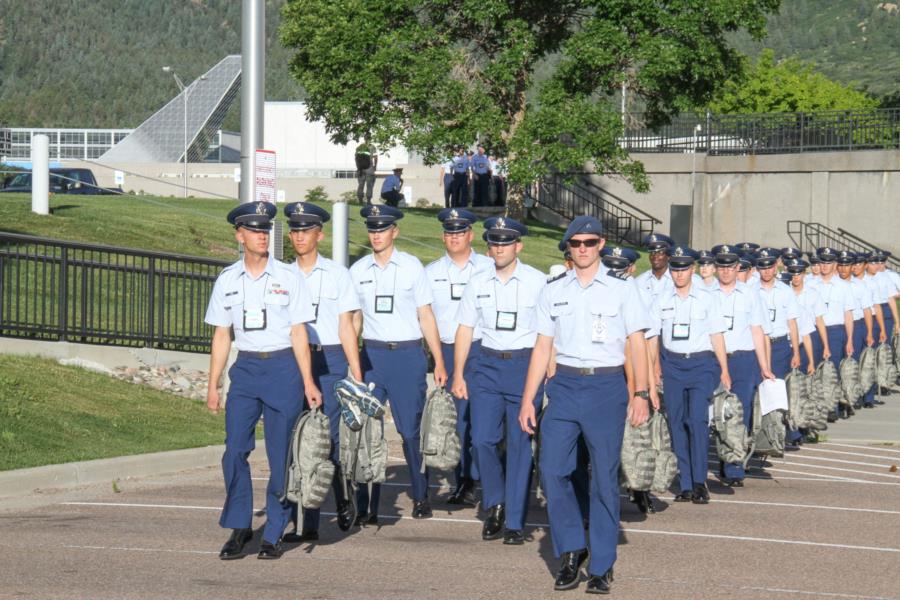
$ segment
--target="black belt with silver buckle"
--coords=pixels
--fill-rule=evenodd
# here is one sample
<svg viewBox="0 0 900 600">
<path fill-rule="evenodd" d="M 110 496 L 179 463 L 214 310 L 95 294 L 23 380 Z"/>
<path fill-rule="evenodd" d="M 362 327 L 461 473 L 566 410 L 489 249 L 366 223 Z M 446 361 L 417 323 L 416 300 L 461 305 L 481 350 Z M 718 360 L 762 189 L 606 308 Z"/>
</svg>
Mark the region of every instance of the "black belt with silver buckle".
<svg viewBox="0 0 900 600">
<path fill-rule="evenodd" d="M 238 351 L 238 358 L 270 359 L 292 354 L 293 352 L 291 346 L 283 349 L 272 351 L 263 352 L 243 351 Z"/>
<path fill-rule="evenodd" d="M 755 351 L 753 350 L 737 350 L 732 352 L 727 353 L 728 358 L 729 357 L 739 357 L 748 354 L 755 353 Z"/>
<path fill-rule="evenodd" d="M 685 359 L 695 358 L 714 357 L 714 353 L 711 351 L 703 351 L 691 353 L 679 353 L 666 350 L 666 357 L 669 358 Z"/>
<path fill-rule="evenodd" d="M 422 343 L 422 339 L 393 342 L 387 342 L 375 340 L 365 339 L 363 341 L 364 346 L 368 346 L 374 348 L 393 350 L 406 348 L 421 347 Z"/>
<path fill-rule="evenodd" d="M 339 350 L 342 349 L 342 345 L 338 344 L 332 345 L 310 344 L 309 345 L 311 352 L 319 352 Z"/>
<path fill-rule="evenodd" d="M 482 353 L 489 356 L 506 360 L 510 359 L 530 356 L 532 349 L 528 348 L 505 351 L 496 350 L 482 346 Z"/>
<path fill-rule="evenodd" d="M 774 343 L 777 342 L 788 339 L 788 335 L 786 334 L 784 335 L 776 337 L 770 336 L 769 337 L 770 341 Z"/>
<path fill-rule="evenodd" d="M 581 376 L 607 375 L 624 374 L 624 366 L 600 367 L 577 367 L 561 364 L 557 364 L 557 372 Z"/>
</svg>

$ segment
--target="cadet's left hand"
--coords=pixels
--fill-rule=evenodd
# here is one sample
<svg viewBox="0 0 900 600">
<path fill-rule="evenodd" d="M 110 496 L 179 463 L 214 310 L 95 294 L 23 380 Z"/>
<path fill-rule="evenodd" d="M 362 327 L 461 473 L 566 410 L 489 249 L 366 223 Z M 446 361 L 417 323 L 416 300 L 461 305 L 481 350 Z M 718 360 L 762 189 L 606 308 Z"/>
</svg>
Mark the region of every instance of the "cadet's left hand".
<svg viewBox="0 0 900 600">
<path fill-rule="evenodd" d="M 801 358 L 799 352 L 795 352 L 792 357 L 790 364 L 790 367 L 793 369 L 799 368 L 801 364 Z"/>
<path fill-rule="evenodd" d="M 637 427 L 646 422 L 649 418 L 649 404 L 646 399 L 632 395 L 628 405 L 627 414 L 627 420 L 633 427 Z"/>
<path fill-rule="evenodd" d="M 533 435 L 536 425 L 536 415 L 534 405 L 530 402 L 523 402 L 520 409 L 518 421 L 522 430 L 530 435 Z"/>
<path fill-rule="evenodd" d="M 322 394 L 318 388 L 314 383 L 310 382 L 309 384 L 305 384 L 305 393 L 309 406 L 313 408 L 322 406 L 323 402 Z"/>
<path fill-rule="evenodd" d="M 723 371 L 720 377 L 720 380 L 723 386 L 727 391 L 731 391 L 732 383 L 732 379 L 731 381 L 730 375 L 727 371 Z"/>
<path fill-rule="evenodd" d="M 436 365 L 434 369 L 434 379 L 436 387 L 443 387 L 446 385 L 448 378 L 447 373 L 445 368 L 442 364 L 440 365 Z"/>
<path fill-rule="evenodd" d="M 811 376 L 815 373 L 815 367 L 811 361 L 807 368 L 807 374 Z"/>
<path fill-rule="evenodd" d="M 769 368 L 761 370 L 762 377 L 765 379 L 774 379 L 776 378 L 774 374 Z M 792 368 L 796 368 L 799 367 L 799 360 L 797 365 L 795 367 L 792 360 L 792 365 L 791 363 Z"/>
<path fill-rule="evenodd" d="M 881 330 L 879 336 L 879 343 L 883 343 L 882 344 L 887 342 L 887 336 L 885 332 L 886 331 Z"/>
<path fill-rule="evenodd" d="M 866 343 L 867 347 L 871 347 L 874 346 L 874 337 L 870 334 L 868 334 L 866 339 Z"/>
<path fill-rule="evenodd" d="M 846 357 L 851 357 L 853 354 L 853 345 L 852 340 L 848 340 L 848 341 L 845 348 Z"/>
</svg>

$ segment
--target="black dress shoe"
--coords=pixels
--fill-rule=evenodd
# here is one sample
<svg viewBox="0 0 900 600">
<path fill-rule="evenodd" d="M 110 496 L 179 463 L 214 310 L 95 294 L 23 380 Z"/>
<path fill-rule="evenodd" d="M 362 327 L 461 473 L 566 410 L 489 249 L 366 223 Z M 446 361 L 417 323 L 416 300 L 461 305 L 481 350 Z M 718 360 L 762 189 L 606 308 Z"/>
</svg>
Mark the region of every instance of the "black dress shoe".
<svg viewBox="0 0 900 600">
<path fill-rule="evenodd" d="M 838 420 L 837 413 L 834 411 L 829 411 L 826 419 L 828 423 L 834 423 Z"/>
<path fill-rule="evenodd" d="M 220 551 L 219 558 L 223 560 L 232 560 L 244 557 L 243 548 L 253 537 L 253 531 L 250 527 L 245 529 L 234 529 L 231 535 Z"/>
<path fill-rule="evenodd" d="M 650 512 L 655 512 L 652 507 L 652 503 L 650 499 L 650 495 L 648 491 L 632 491 L 632 498 L 634 503 L 642 514 L 647 514 Z"/>
<path fill-rule="evenodd" d="M 560 568 L 557 572 L 554 587 L 555 590 L 567 590 L 572 589 L 578 586 L 580 570 L 588 558 L 588 552 L 586 548 L 578 551 L 566 552 L 562 555 Z"/>
<path fill-rule="evenodd" d="M 696 504 L 707 504 L 709 501 L 709 495 L 708 490 L 705 484 L 695 484 L 693 491 L 692 498 L 692 502 Z"/>
<path fill-rule="evenodd" d="M 677 502 L 691 502 L 693 499 L 693 492 L 690 490 L 684 490 L 675 496 L 674 501 Z"/>
<path fill-rule="evenodd" d="M 475 493 L 475 482 L 470 478 L 463 478 L 448 499 L 446 503 L 453 505 L 459 505 L 473 507 L 477 504 L 477 499 Z"/>
<path fill-rule="evenodd" d="M 264 560 L 273 560 L 278 559 L 282 556 L 283 550 L 281 540 L 273 544 L 267 541 L 263 540 L 260 545 L 260 549 L 257 558 Z"/>
<path fill-rule="evenodd" d="M 723 482 L 726 486 L 731 487 L 744 487 L 744 480 L 740 478 L 736 478 L 726 478 Z"/>
<path fill-rule="evenodd" d="M 378 515 L 376 514 L 372 514 L 365 520 L 365 524 L 368 525 L 377 525 L 378 523 Z"/>
<path fill-rule="evenodd" d="M 504 531 L 503 540 L 503 545 L 523 545 L 525 541 L 524 534 L 522 530 L 514 530 L 508 529 Z"/>
<path fill-rule="evenodd" d="M 349 530 L 353 523 L 355 518 L 353 512 L 353 507 L 352 503 L 348 501 L 345 501 L 337 504 L 336 511 L 337 523 L 340 530 L 345 531 Z"/>
<path fill-rule="evenodd" d="M 488 515 L 484 522 L 482 536 L 483 540 L 494 540 L 502 537 L 503 523 L 505 519 L 505 510 L 504 505 L 500 504 L 489 509 Z"/>
<path fill-rule="evenodd" d="M 432 510 L 429 503 L 427 499 L 420 501 L 414 501 L 412 513 L 412 518 L 417 519 L 426 519 L 432 517 Z"/>
<path fill-rule="evenodd" d="M 613 580 L 613 569 L 611 568 L 604 574 L 599 576 L 595 575 L 591 575 L 588 580 L 586 589 L 586 593 L 591 594 L 610 594 L 611 584 Z"/>
<path fill-rule="evenodd" d="M 873 404 L 865 404 L 864 403 L 863 408 L 867 409 L 871 409 L 875 408 L 875 405 Z"/>
<path fill-rule="evenodd" d="M 353 524 L 354 527 L 360 527 L 365 526 L 368 515 L 364 512 L 362 513 L 358 513 L 355 518 Z"/>
<path fill-rule="evenodd" d="M 886 402 L 876 398 L 874 401 L 875 405 L 884 405 L 885 403 Z"/>
</svg>

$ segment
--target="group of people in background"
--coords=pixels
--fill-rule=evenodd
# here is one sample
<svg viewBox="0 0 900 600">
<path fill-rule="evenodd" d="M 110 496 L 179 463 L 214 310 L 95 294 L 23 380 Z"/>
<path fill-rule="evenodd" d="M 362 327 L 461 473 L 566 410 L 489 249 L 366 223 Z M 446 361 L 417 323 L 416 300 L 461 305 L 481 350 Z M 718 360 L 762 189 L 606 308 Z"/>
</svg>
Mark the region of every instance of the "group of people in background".
<svg viewBox="0 0 900 600">
<path fill-rule="evenodd" d="M 539 469 L 554 550 L 560 561 L 553 584 L 556 591 L 578 587 L 582 568 L 588 570 L 587 593 L 609 593 L 619 533 L 619 467 L 625 426 L 641 426 L 664 403 L 679 471 L 675 502 L 708 503 L 709 400 L 718 384 L 732 391 L 746 404 L 759 382 L 888 339 L 897 329 L 898 274 L 884 268 L 887 253 L 855 254 L 824 247 L 807 256 L 792 248 L 777 250 L 752 244 L 720 245 L 701 253 L 654 233 L 643 240 L 652 269 L 633 278 L 637 250 L 607 245 L 601 222 L 591 215 L 574 218 L 559 242 L 569 267 L 550 277 L 519 260 L 529 228 L 509 217 L 491 217 L 482 223 L 487 256 L 472 249 L 478 216 L 465 209 L 464 184 L 476 174 L 476 207 L 493 172 L 482 148 L 471 160 L 461 148 L 442 174 L 451 175 L 449 205 L 436 215 L 446 254 L 428 265 L 395 247 L 403 212 L 394 206 L 370 204 L 362 208 L 372 252 L 345 269 L 317 253 L 329 213 L 316 205 L 296 201 L 283 208 L 297 258 L 288 266 L 265 253 L 276 207 L 266 203 L 241 204 L 228 216 L 245 257 L 224 270 L 215 285 L 205 321 L 214 326 L 208 407 L 220 408 L 217 386 L 233 338 L 238 350 L 226 409 L 225 504 L 219 524 L 233 531 L 219 558 L 240 558 L 252 534 L 251 481 L 248 460 L 259 415 L 264 414 L 270 474 L 260 559 L 279 558 L 285 542 L 315 542 L 318 538 L 319 512 L 305 511 L 300 524 L 294 507 L 281 499 L 291 426 L 304 407 L 322 406 L 332 425 L 332 446 L 337 449 L 340 411 L 332 383 L 348 374 L 374 386 L 374 395 L 390 405 L 408 468 L 413 519 L 431 518 L 430 473 L 421 460 L 420 427 L 427 390 L 428 352 L 433 362 L 433 383 L 453 393 L 462 454 L 446 504 L 482 508 L 482 540 L 522 546 L 534 464 L 532 439 L 539 427 Z M 338 528 L 342 530 L 379 523 L 380 484 L 360 487 L 354 499 L 334 487 Z M 745 475 L 742 464 L 721 464 L 718 476 L 724 485 L 742 487 Z M 655 511 L 649 494 L 637 504 L 642 513 Z"/>
</svg>

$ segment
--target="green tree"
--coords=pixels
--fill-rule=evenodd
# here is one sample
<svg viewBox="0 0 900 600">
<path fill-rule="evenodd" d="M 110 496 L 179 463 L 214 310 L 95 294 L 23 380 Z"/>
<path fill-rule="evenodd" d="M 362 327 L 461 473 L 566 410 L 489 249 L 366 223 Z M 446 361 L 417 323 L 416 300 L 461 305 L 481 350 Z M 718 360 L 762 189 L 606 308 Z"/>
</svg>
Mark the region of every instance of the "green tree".
<svg viewBox="0 0 900 600">
<path fill-rule="evenodd" d="M 845 110 L 878 107 L 878 100 L 849 86 L 836 82 L 817 72 L 812 64 L 793 59 L 787 59 L 775 62 L 773 50 L 766 49 L 762 52 L 757 60 L 745 68 L 742 75 L 729 79 L 708 106 L 713 112 L 726 114 L 735 113 L 744 114 L 778 112 L 807 112 L 827 110 Z"/>
<path fill-rule="evenodd" d="M 547 173 L 582 169 L 591 160 L 596 170 L 621 174 L 641 192 L 649 187 L 641 164 L 631 159 L 617 144 L 622 125 L 611 98 L 624 85 L 646 105 L 649 124 L 663 122 L 678 110 L 707 103 L 719 86 L 741 68 L 740 55 L 730 48 L 725 35 L 744 28 L 755 40 L 764 36 L 766 15 L 777 10 L 780 0 L 514 0 L 290 0 L 282 12 L 281 42 L 295 51 L 289 69 L 306 91 L 308 116 L 323 120 L 334 142 L 343 143 L 368 136 L 379 148 L 401 143 L 423 155 L 429 164 L 445 158 L 454 145 L 479 140 L 488 145 L 491 153 L 508 159 L 510 183 L 520 187 Z M 535 68 L 550 58 L 558 61 L 552 76 L 541 83 L 537 93 L 526 95 L 534 83 Z"/>
</svg>

